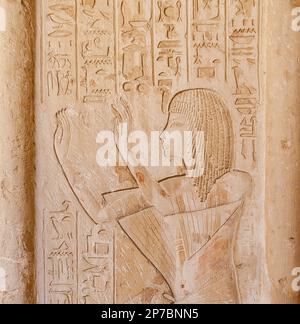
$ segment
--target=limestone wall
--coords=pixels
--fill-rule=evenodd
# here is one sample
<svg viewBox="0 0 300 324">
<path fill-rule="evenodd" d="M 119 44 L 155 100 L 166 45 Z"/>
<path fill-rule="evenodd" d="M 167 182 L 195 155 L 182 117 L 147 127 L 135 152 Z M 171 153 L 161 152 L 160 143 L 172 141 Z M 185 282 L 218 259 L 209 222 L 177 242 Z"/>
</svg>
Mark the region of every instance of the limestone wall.
<svg viewBox="0 0 300 324">
<path fill-rule="evenodd" d="M 299 303 L 297 269 L 300 265 L 299 226 L 299 135 L 298 125 L 299 33 L 293 29 L 292 9 L 300 6 L 300 1 L 272 0 L 107 0 L 52 0 L 32 1 L 0 1 L 7 14 L 6 30 L 0 32 L 1 56 L 0 171 L 1 176 L 0 207 L 0 278 L 4 276 L 4 283 L 0 280 L 0 303 L 94 304 L 131 303 L 200 303 Z M 146 166 L 145 155 L 134 154 L 129 142 L 129 157 L 124 154 L 119 138 L 125 123 L 129 134 L 138 129 L 152 146 L 159 149 L 161 157 L 168 158 L 170 132 L 200 132 L 200 141 L 186 141 L 184 148 L 190 149 L 197 163 L 191 164 L 176 151 L 172 158 L 184 163 L 170 167 L 163 166 L 150 155 Z M 110 142 L 121 163 L 103 167 L 103 145 Z M 112 136 L 103 143 L 104 131 Z"/>
<path fill-rule="evenodd" d="M 203 303 L 259 303 L 267 292 L 264 228 L 265 162 L 265 147 L 264 60 L 263 34 L 265 17 L 263 1 L 211 1 L 210 5 L 202 1 L 65 1 L 44 0 L 37 7 L 38 24 L 37 115 L 37 241 L 38 269 L 38 301 L 48 303 L 158 303 L 188 302 Z M 203 176 L 192 179 L 184 176 L 185 168 L 131 167 L 100 167 L 97 163 L 97 155 L 102 143 L 97 143 L 97 134 L 104 130 L 112 130 L 116 136 L 117 125 L 126 121 L 130 129 L 142 130 L 146 133 L 175 129 L 203 131 L 205 138 L 205 168 Z"/>
<path fill-rule="evenodd" d="M 2 277 L 0 293 L 0 303 L 31 303 L 35 301 L 34 250 L 34 159 L 34 78 L 35 18 L 34 1 L 26 1 L 17 0 L 13 1 L 1 0 L 0 5 L 6 15 L 6 23 L 0 34 L 0 46 L 1 50 L 0 59 L 1 72 L 0 83 L 0 181 L 1 185 L 0 196 L 0 265 Z"/>
<path fill-rule="evenodd" d="M 300 236 L 299 207 L 299 193 L 300 173 L 298 168 L 300 155 L 299 148 L 300 137 L 298 124 L 299 120 L 299 67 L 300 33 L 292 30 L 292 10 L 300 6 L 300 1 L 270 1 L 267 11 L 268 16 L 267 57 L 267 124 L 266 197 L 266 213 L 268 273 L 272 285 L 271 300 L 275 303 L 299 303 L 299 293 L 293 292 L 291 286 L 296 275 L 292 270 L 300 265 L 300 251 L 299 240 Z M 283 19 L 278 19 L 279 12 Z"/>
</svg>

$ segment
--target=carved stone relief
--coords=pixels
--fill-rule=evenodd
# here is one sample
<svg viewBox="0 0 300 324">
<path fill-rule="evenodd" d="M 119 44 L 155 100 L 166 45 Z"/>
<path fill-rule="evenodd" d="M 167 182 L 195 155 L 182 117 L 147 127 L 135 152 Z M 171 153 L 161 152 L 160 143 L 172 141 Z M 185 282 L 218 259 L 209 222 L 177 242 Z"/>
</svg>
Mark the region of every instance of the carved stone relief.
<svg viewBox="0 0 300 324">
<path fill-rule="evenodd" d="M 41 175 L 39 195 L 41 203 L 39 207 L 44 231 L 39 248 L 43 255 L 44 265 L 39 267 L 40 303 L 239 303 L 246 302 L 250 291 L 259 295 L 259 287 L 255 287 L 252 280 L 256 277 L 255 260 L 256 223 L 253 215 L 258 209 L 257 199 L 261 193 L 255 185 L 262 166 L 258 149 L 263 143 L 258 134 L 263 131 L 262 112 L 260 105 L 260 55 L 261 1 L 205 0 L 169 0 L 155 1 L 129 0 L 87 1 L 65 0 L 43 0 L 38 6 L 40 21 L 39 122 L 48 129 L 47 134 L 41 137 L 39 145 L 45 149 L 39 156 L 56 177 Z M 176 130 L 204 132 L 204 174 L 188 179 L 185 168 L 139 167 L 125 166 L 101 168 L 96 161 L 98 145 L 96 141 L 97 133 L 104 129 L 115 130 L 123 122 L 128 122 L 130 129 L 143 130 L 147 135 L 152 131 Z"/>
<path fill-rule="evenodd" d="M 299 303 L 300 230 L 299 213 L 299 95 L 299 0 L 0 0 L 0 299 L 0 303 L 95 304 L 180 304 Z"/>
<path fill-rule="evenodd" d="M 246 302 L 248 291 L 258 289 L 242 278 L 246 275 L 255 278 L 255 269 L 250 267 L 255 251 L 255 223 L 252 214 L 256 209 L 255 179 L 260 166 L 257 156 L 257 148 L 260 144 L 256 129 L 264 127 L 259 121 L 260 84 L 259 59 L 261 6 L 259 1 L 172 1 L 110 0 L 106 1 L 44 0 L 38 6 L 40 21 L 40 93 L 40 123 L 49 129 L 46 136 L 40 137 L 40 146 L 46 148 L 41 158 L 55 174 L 55 178 L 41 175 L 39 196 L 44 203 L 39 206 L 43 221 L 43 236 L 39 248 L 43 255 L 43 267 L 39 266 L 40 302 L 59 303 L 239 303 Z M 132 129 L 141 129 L 145 132 L 171 130 L 176 122 L 181 130 L 203 131 L 205 135 L 205 171 L 201 177 L 185 178 L 184 170 L 153 167 L 146 168 L 125 166 L 101 168 L 96 163 L 97 145 L 96 141 L 97 133 L 103 129 L 116 130 L 116 124 L 127 121 Z"/>
<path fill-rule="evenodd" d="M 262 296 L 260 272 L 264 266 L 261 255 L 264 244 L 261 239 L 262 223 L 258 216 L 264 213 L 263 198 L 265 113 L 262 103 L 263 76 L 262 35 L 264 31 L 263 0 L 43 0 L 38 3 L 38 32 L 37 121 L 40 125 L 38 133 L 37 233 L 38 254 L 44 260 L 38 266 L 38 302 L 43 303 L 81 304 L 146 303 L 223 303 L 230 304 L 258 302 Z M 137 166 L 127 165 L 100 167 L 97 162 L 97 133 L 107 129 L 117 137 L 120 126 L 126 122 L 130 130 L 140 130 L 149 135 L 155 130 L 160 136 L 157 146 L 165 150 L 164 133 L 168 131 L 203 132 L 204 170 L 200 176 L 188 177 L 188 167 Z M 125 161 L 116 139 L 115 149 Z M 197 148 L 196 142 L 191 142 L 190 151 L 194 152 Z"/>
</svg>

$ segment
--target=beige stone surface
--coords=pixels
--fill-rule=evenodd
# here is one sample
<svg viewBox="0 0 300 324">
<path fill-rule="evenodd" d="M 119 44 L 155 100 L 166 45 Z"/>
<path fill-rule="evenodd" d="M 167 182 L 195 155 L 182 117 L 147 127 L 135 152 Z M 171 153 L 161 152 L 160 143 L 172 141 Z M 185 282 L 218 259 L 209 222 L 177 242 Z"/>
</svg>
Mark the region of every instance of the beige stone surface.
<svg viewBox="0 0 300 324">
<path fill-rule="evenodd" d="M 135 0 L 113 1 L 65 1 L 44 0 L 38 4 L 38 25 L 37 114 L 37 242 L 38 268 L 38 302 L 45 303 L 259 303 L 264 295 L 265 244 L 264 239 L 265 111 L 262 78 L 264 68 L 262 51 L 263 1 L 139 1 Z M 128 122 L 130 130 L 157 131 L 161 132 L 173 130 L 204 131 L 204 175 L 187 178 L 185 168 L 137 167 L 99 167 L 96 159 L 100 144 L 96 141 L 98 132 L 105 130 L 116 131 L 121 122 Z"/>
<path fill-rule="evenodd" d="M 267 76 L 267 136 L 266 187 L 266 207 L 268 275 L 272 286 L 270 301 L 274 303 L 300 303 L 300 295 L 291 289 L 292 281 L 296 279 L 292 274 L 292 270 L 300 265 L 300 243 L 299 199 L 300 193 L 299 185 L 300 175 L 299 167 L 300 151 L 300 132 L 298 124 L 300 119 L 299 107 L 300 103 L 299 85 L 300 77 L 299 69 L 300 33 L 292 30 L 291 17 L 292 8 L 300 7 L 300 0 L 292 1 L 271 1 L 268 7 L 268 32 L 267 53 L 268 57 Z M 286 19 L 278 19 L 278 12 Z"/>
<path fill-rule="evenodd" d="M 226 304 L 285 303 L 299 303 L 299 294 L 292 291 L 293 269 L 300 266 L 298 205 L 299 189 L 299 136 L 298 125 L 299 33 L 292 30 L 292 9 L 300 5 L 299 1 L 263 0 L 42 0 L 36 2 L 36 12 L 31 5 L 34 1 L 0 1 L 9 8 L 8 30 L 0 35 L 0 42 L 7 50 L 0 58 L 5 76 L 1 81 L 1 157 L 0 278 L 2 266 L 7 273 L 8 292 L 0 293 L 1 302 L 34 302 L 52 304 L 127 304 L 222 303 Z M 196 159 L 198 174 L 192 174 L 186 158 L 181 166 L 166 167 L 134 165 L 142 156 L 129 154 L 131 163 L 104 167 L 99 165 L 102 145 L 99 132 L 111 130 L 113 147 L 123 163 L 126 158 L 118 138 L 122 123 L 127 123 L 128 132 L 138 130 L 149 136 L 155 131 L 160 135 L 154 145 L 165 158 L 170 147 L 168 132 L 201 131 L 201 141 L 189 141 L 186 145 Z M 33 16 L 36 16 L 36 54 L 33 49 Z M 35 128 L 33 124 L 33 75 L 35 75 Z M 34 171 L 34 137 L 36 142 Z"/>
<path fill-rule="evenodd" d="M 0 259 L 1 279 L 0 304 L 13 303 L 31 303 L 35 301 L 34 276 L 34 135 L 34 107 L 33 103 L 34 87 L 34 52 L 35 30 L 34 24 L 35 16 L 33 1 L 22 1 L 18 0 L 12 1 L 0 0 L 0 6 L 6 13 L 6 30 L 0 33 L 0 46 L 1 50 L 0 59 L 1 72 L 0 85 L 0 218 Z"/>
</svg>

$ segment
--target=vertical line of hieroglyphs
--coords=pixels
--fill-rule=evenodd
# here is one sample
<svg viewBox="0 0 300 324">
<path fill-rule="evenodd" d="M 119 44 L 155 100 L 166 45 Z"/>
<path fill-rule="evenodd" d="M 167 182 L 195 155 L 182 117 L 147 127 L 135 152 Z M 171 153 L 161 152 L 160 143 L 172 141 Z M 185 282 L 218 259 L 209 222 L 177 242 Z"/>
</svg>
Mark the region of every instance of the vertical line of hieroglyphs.
<svg viewBox="0 0 300 324">
<path fill-rule="evenodd" d="M 226 0 L 220 0 L 204 1 L 202 0 L 191 0 L 191 18 L 190 22 L 191 36 L 191 78 L 198 81 L 199 84 L 212 88 L 222 85 L 226 79 L 226 27 Z"/>
<path fill-rule="evenodd" d="M 78 273 L 77 256 L 77 245 L 78 241 L 77 232 L 77 213 L 72 208 L 71 203 L 66 201 L 62 203 L 62 207 L 52 211 L 48 210 L 44 210 L 43 221 L 44 245 L 43 249 L 44 255 L 44 260 L 45 298 L 45 304 L 76 304 L 78 299 L 77 293 L 78 289 L 77 282 Z"/>
<path fill-rule="evenodd" d="M 154 48 L 155 46 L 155 56 L 153 57 L 156 68 L 155 76 L 156 76 L 158 86 L 164 91 L 170 91 L 173 93 L 179 91 L 185 87 L 187 82 L 189 73 L 188 68 L 188 56 L 187 35 L 188 31 L 187 24 L 188 1 L 165 0 L 155 2 L 155 24 L 156 34 Z"/>
<path fill-rule="evenodd" d="M 231 1 L 230 4 L 228 27 L 229 25 L 229 54 L 231 78 L 232 82 L 234 98 L 234 104 L 235 108 L 239 114 L 240 120 L 239 132 L 240 142 L 240 153 L 243 159 L 251 163 L 255 163 L 257 159 L 256 155 L 257 137 L 257 110 L 259 103 L 260 90 L 259 87 L 259 47 L 260 1 L 247 1 Z"/>
<path fill-rule="evenodd" d="M 114 33 L 115 27 L 114 4 L 113 0 L 99 1 L 95 2 L 81 1 L 79 7 L 79 38 L 80 40 L 78 44 L 79 48 L 80 87 L 82 95 L 80 99 L 83 104 L 100 104 L 107 103 L 111 97 L 115 94 L 115 83 L 116 79 L 115 74 L 115 38 Z"/>
<path fill-rule="evenodd" d="M 43 27 L 44 33 L 42 37 L 44 45 L 42 54 L 43 56 L 43 84 L 45 84 L 44 88 L 46 93 L 42 96 L 49 99 L 60 97 L 76 97 L 77 83 L 76 76 L 76 0 L 63 0 L 59 1 L 55 0 L 48 0 L 44 2 L 44 9 L 42 13 L 43 17 Z"/>
<path fill-rule="evenodd" d="M 118 77 L 119 75 L 117 66 L 118 58 L 117 54 L 118 48 L 118 39 L 117 30 L 118 16 L 116 11 L 118 5 L 116 0 L 104 0 L 102 1 L 78 1 L 78 26 L 79 30 L 78 35 L 80 83 L 80 103 L 88 108 L 94 106 L 98 109 L 106 109 L 114 96 L 118 91 Z M 114 253 L 113 230 L 110 224 L 105 223 L 96 225 L 83 221 L 79 227 L 80 242 L 79 261 L 79 271 L 80 275 L 79 282 L 79 302 L 86 304 L 111 304 L 114 300 L 114 268 L 113 255 Z"/>
</svg>

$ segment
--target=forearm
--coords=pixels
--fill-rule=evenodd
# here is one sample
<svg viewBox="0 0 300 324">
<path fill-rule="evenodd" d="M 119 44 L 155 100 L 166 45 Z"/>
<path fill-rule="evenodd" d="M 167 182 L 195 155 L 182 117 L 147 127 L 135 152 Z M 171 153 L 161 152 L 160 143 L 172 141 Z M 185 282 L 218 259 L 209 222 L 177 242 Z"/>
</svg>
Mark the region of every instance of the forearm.
<svg viewBox="0 0 300 324">
<path fill-rule="evenodd" d="M 92 220 L 96 222 L 99 209 L 105 204 L 103 198 L 99 193 L 98 198 L 91 192 L 86 184 L 84 179 L 78 175 L 79 173 L 75 169 L 72 163 L 66 158 L 63 163 L 60 163 L 62 170 L 71 190 L 72 190 L 78 201 L 82 207 L 91 218 Z"/>
<path fill-rule="evenodd" d="M 98 215 L 98 221 L 106 219 L 112 219 L 117 220 L 137 213 L 149 208 L 154 208 L 163 216 L 169 216 L 178 214 L 181 212 L 185 212 L 182 206 L 182 197 L 168 197 L 161 200 L 155 204 L 147 200 L 144 195 L 141 189 L 135 189 L 130 193 L 123 195 L 123 197 L 112 202 L 108 204 L 105 208 L 101 209 Z"/>
<path fill-rule="evenodd" d="M 102 208 L 98 214 L 97 220 L 102 222 L 105 218 L 108 220 L 117 220 L 122 218 L 128 216 L 135 214 L 145 209 L 152 207 L 151 203 L 146 200 L 141 190 L 139 188 L 128 193 L 123 193 L 122 197 L 108 204 L 103 208 Z"/>
</svg>

